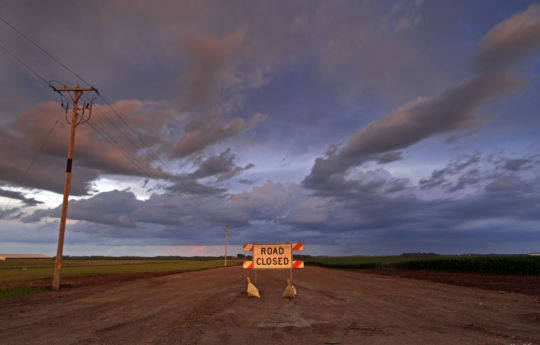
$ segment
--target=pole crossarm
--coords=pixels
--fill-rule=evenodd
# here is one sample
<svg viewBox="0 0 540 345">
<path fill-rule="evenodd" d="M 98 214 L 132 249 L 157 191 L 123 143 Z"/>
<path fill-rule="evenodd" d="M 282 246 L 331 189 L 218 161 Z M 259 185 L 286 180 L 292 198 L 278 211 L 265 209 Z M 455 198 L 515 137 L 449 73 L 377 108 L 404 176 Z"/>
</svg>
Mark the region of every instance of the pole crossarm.
<svg viewBox="0 0 540 345">
<path fill-rule="evenodd" d="M 72 92 L 79 91 L 93 91 L 99 94 L 99 93 L 98 89 L 94 87 L 86 88 L 77 88 L 79 87 L 71 88 L 66 87 L 62 88 L 59 88 L 53 87 L 53 90 L 57 92 L 68 91 L 74 91 Z"/>
<path fill-rule="evenodd" d="M 58 94 L 62 94 L 62 92 L 67 92 L 69 95 L 73 103 L 77 103 L 77 102 L 84 92 L 90 92 L 92 91 L 97 93 L 97 95 L 100 95 L 98 89 L 94 87 L 84 88 L 79 87 L 79 85 L 75 85 L 77 86 L 73 88 L 66 87 L 60 88 L 58 88 L 51 86 L 54 91 L 60 93 Z"/>
</svg>

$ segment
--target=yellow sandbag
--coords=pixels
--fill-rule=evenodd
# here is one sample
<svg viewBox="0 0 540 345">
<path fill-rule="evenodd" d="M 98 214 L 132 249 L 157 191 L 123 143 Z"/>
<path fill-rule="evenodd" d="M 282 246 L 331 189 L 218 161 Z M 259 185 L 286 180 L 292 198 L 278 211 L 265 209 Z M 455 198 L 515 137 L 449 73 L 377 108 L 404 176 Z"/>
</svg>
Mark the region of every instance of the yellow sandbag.
<svg viewBox="0 0 540 345">
<path fill-rule="evenodd" d="M 247 288 L 248 299 L 250 297 L 255 297 L 260 298 L 260 295 L 258 289 L 250 282 L 250 278 L 248 276 L 247 279 L 248 283 Z"/>
<path fill-rule="evenodd" d="M 284 298 L 288 298 L 290 299 L 295 297 L 296 295 L 296 290 L 294 286 L 292 284 L 290 279 L 287 279 L 287 286 L 282 296 Z"/>
</svg>

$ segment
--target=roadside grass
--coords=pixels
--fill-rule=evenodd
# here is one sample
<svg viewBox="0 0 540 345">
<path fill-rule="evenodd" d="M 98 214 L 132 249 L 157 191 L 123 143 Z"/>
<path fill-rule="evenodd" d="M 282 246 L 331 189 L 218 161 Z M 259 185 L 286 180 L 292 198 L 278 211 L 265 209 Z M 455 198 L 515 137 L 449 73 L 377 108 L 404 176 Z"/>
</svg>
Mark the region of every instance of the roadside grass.
<svg viewBox="0 0 540 345">
<path fill-rule="evenodd" d="M 69 278 L 126 274 L 172 272 L 192 271 L 223 267 L 223 260 L 196 260 L 174 259 L 170 260 L 156 259 L 126 260 L 94 260 L 64 259 L 62 263 L 62 278 Z M 0 262 L 0 299 L 26 295 L 31 293 L 49 290 L 48 288 L 31 286 L 33 280 L 52 279 L 54 264 L 54 260 L 41 260 L 8 260 Z M 228 266 L 240 265 L 242 261 L 228 260 Z"/>
<path fill-rule="evenodd" d="M 50 290 L 50 288 L 40 287 L 34 287 L 26 285 L 21 285 L 19 286 L 3 288 L 0 288 L 0 299 L 3 299 L 15 297 L 28 295 L 33 293 L 46 291 Z"/>
<path fill-rule="evenodd" d="M 393 268 L 396 263 L 412 259 L 411 257 L 395 256 L 351 256 L 349 257 L 320 257 L 304 258 L 304 263 L 309 264 L 332 268 L 366 269 L 385 268 Z"/>
<path fill-rule="evenodd" d="M 306 264 L 309 264 L 332 268 L 365 269 L 411 269 L 431 271 L 452 272 L 467 272 L 524 275 L 532 275 L 536 276 L 540 275 L 540 257 L 524 255 L 482 255 L 460 256 L 420 255 L 422 256 L 398 256 L 376 257 L 341 257 L 319 258 L 309 258 L 305 259 Z"/>
</svg>

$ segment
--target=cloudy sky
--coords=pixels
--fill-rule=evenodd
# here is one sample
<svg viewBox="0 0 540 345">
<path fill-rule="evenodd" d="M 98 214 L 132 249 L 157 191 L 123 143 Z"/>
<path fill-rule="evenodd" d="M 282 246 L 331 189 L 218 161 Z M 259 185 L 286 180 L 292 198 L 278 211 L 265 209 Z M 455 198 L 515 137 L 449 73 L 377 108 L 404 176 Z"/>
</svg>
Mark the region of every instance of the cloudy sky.
<svg viewBox="0 0 540 345">
<path fill-rule="evenodd" d="M 61 97 L 47 86 L 96 86 L 103 98 L 85 93 L 84 102 L 94 101 L 90 122 L 77 127 L 64 255 L 218 255 L 223 253 L 224 226 L 229 226 L 230 253 L 239 253 L 242 242 L 305 242 L 306 254 L 353 255 L 397 254 L 415 251 L 447 253 L 529 253 L 540 249 L 540 5 L 532 1 L 157 1 L 5 1 L 0 6 L 0 252 L 55 254 L 69 134 Z"/>
</svg>

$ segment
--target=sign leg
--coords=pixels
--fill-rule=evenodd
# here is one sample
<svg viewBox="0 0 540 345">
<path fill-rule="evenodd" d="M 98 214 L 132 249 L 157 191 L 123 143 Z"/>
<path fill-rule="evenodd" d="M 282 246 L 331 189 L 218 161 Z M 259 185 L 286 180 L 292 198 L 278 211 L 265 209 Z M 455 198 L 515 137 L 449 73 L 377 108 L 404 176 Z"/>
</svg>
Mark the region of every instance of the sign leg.
<svg viewBox="0 0 540 345">
<path fill-rule="evenodd" d="M 290 242 L 291 248 L 291 256 L 290 271 L 290 275 L 291 285 L 293 281 L 293 262 L 294 262 L 292 246 L 292 241 Z"/>
</svg>

